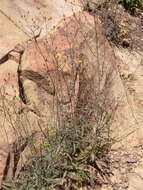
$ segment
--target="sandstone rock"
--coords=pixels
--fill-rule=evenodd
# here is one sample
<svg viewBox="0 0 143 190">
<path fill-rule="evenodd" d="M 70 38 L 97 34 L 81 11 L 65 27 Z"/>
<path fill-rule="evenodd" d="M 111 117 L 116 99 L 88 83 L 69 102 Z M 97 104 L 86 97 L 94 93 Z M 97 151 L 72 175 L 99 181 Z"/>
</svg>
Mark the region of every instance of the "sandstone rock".
<svg viewBox="0 0 143 190">
<path fill-rule="evenodd" d="M 119 103 L 119 107 L 115 116 L 116 120 L 115 121 L 115 125 L 113 125 L 116 130 L 113 129 L 112 135 L 115 135 L 115 139 L 118 139 L 116 143 L 112 145 L 112 150 L 111 154 L 114 159 L 119 158 L 117 162 L 118 166 L 119 167 L 112 169 L 114 174 L 114 178 L 117 179 L 116 183 L 119 189 L 127 189 L 131 190 L 142 189 L 143 185 L 142 176 L 142 154 L 138 155 L 142 146 L 143 135 L 142 122 L 142 110 L 143 112 L 142 105 L 142 91 L 141 91 L 143 83 L 142 80 L 142 59 L 143 57 L 142 52 L 131 52 L 127 50 L 123 49 L 119 49 L 115 48 L 114 51 L 117 58 L 121 60 L 117 64 L 118 71 L 120 75 L 120 81 L 123 81 L 121 86 L 118 85 L 116 91 L 121 91 L 121 98 Z M 125 95 L 122 95 L 122 88 L 124 89 Z M 127 155 L 128 161 L 124 165 Z M 124 171 L 122 174 L 122 169 L 123 167 Z M 116 172 L 113 171 L 116 169 Z M 114 187 L 114 182 L 113 185 Z"/>
<path fill-rule="evenodd" d="M 40 74 L 43 74 L 50 70 L 59 69 L 70 74 L 72 73 L 72 69 L 76 69 L 83 60 L 84 64 L 90 72 L 88 74 L 91 79 L 94 74 L 92 70 L 94 67 L 94 63 L 97 68 L 95 61 L 96 63 L 100 60 L 101 63 L 105 62 L 105 73 L 110 70 L 110 65 L 108 64 L 111 60 L 112 64 L 114 60 L 114 56 L 110 47 L 106 40 L 104 35 L 100 24 L 96 21 L 97 32 L 97 36 L 98 40 L 96 38 L 95 33 L 96 33 L 93 29 L 94 23 L 94 19 L 89 15 L 85 13 L 80 13 L 66 20 L 54 35 L 49 38 L 48 42 L 43 42 L 39 41 L 35 43 L 31 43 L 25 52 L 22 58 L 21 67 L 21 71 L 27 70 L 31 70 Z M 87 47 L 86 40 L 92 47 Z M 97 55 L 96 48 L 99 48 L 99 55 Z M 107 56 L 107 59 L 103 58 Z M 70 33 L 67 32 L 70 30 Z M 103 82 L 102 86 L 105 83 Z M 95 47 L 95 43 L 97 47 Z M 56 55 L 60 54 L 60 56 Z M 69 62 L 73 62 L 72 64 Z M 113 69 L 114 65 L 112 68 Z"/>
<path fill-rule="evenodd" d="M 31 24 L 33 16 L 37 21 L 41 28 L 41 23 L 45 25 L 44 15 L 48 16 L 47 17 L 48 21 L 48 32 L 63 16 L 63 12 L 59 10 L 65 10 L 65 14 L 70 15 L 74 6 L 66 5 L 64 1 L 46 2 L 41 3 L 40 1 L 33 1 L 29 3 L 26 1 L 1 1 L 0 4 L 1 9 L 0 18 L 0 23 L 3 27 L 3 30 L 0 31 L 0 40 L 1 44 L 0 55 L 0 64 L 5 63 L 1 65 L 0 76 L 0 89 L 1 103 L 0 101 L 1 109 L 1 115 L 0 113 L 1 121 L 1 127 L 0 125 L 1 133 L 1 137 L 0 141 L 1 151 L 2 152 L 0 158 L 1 162 L 0 164 L 1 180 L 3 177 L 3 175 L 7 175 L 12 177 L 11 172 L 14 166 L 13 163 L 13 158 L 11 158 L 10 165 L 6 166 L 9 156 L 13 153 L 11 148 L 18 137 L 22 137 L 26 138 L 27 136 L 32 134 L 34 130 L 39 130 L 39 119 L 32 109 L 28 109 L 28 112 L 22 111 L 26 108 L 19 98 L 19 94 L 20 87 L 18 75 L 19 54 L 20 52 L 16 50 L 17 53 L 11 51 L 16 45 L 16 44 L 26 40 L 29 38 L 28 32 L 31 32 L 30 24 L 27 28 L 27 21 L 23 16 L 27 17 L 27 8 L 30 7 L 32 15 L 27 18 Z M 46 127 L 51 124 L 49 120 L 54 120 L 54 116 L 50 119 L 43 118 L 40 124 L 42 123 L 42 127 Z M 50 109 L 47 104 L 46 109 L 46 115 L 47 117 Z M 33 93 L 36 97 L 35 89 L 30 88 L 30 93 Z M 39 16 L 41 12 L 37 10 L 42 8 L 43 15 Z M 4 172 L 7 166 L 7 174 L 4 174 Z M 7 59 L 17 58 L 13 61 Z M 46 35 L 45 34 L 42 30 L 42 35 Z M 49 17 L 55 17 L 50 20 Z M 47 14 L 47 6 L 49 9 Z M 38 68 L 42 69 L 42 65 Z M 9 148 L 3 148 L 5 147 L 11 147 Z M 56 12 L 56 17 L 54 16 Z M 53 99 L 50 97 L 51 101 Z M 32 36 L 36 33 L 32 34 Z M 50 115 L 48 118 L 52 116 Z"/>
<path fill-rule="evenodd" d="M 60 112 L 65 114 L 76 113 L 79 118 L 83 115 L 78 115 L 78 109 L 85 106 L 89 109 L 89 106 L 96 104 L 95 98 L 100 97 L 96 95 L 98 89 L 103 92 L 102 96 L 107 97 L 104 106 L 108 106 L 110 101 L 109 95 L 110 94 L 109 74 L 112 79 L 114 56 L 110 47 L 104 36 L 103 30 L 98 20 L 94 20 L 94 18 L 85 12 L 81 12 L 69 18 L 62 23 L 60 28 L 47 40 L 32 42 L 29 44 L 22 57 L 20 65 L 20 78 L 26 100 L 26 104 L 24 109 L 16 114 L 14 122 L 15 126 L 19 126 L 16 129 L 16 135 L 22 137 L 31 136 L 33 132 L 47 127 L 47 126 L 51 128 L 60 125 L 57 123 L 62 121 L 62 113 L 59 121 L 57 119 L 57 101 L 58 99 Z M 98 65 L 104 74 L 100 76 L 99 75 Z M 44 123 L 39 129 L 39 121 Z M 109 90 L 109 91 L 104 92 L 105 85 Z M 49 88 L 49 82 L 55 84 Z M 97 32 L 93 29 L 96 25 Z M 97 114 L 97 122 L 98 120 L 98 112 Z M 82 116 L 87 117 L 87 114 Z M 98 79 L 102 77 L 100 81 Z M 48 87 L 50 91 L 47 91 Z M 90 105 L 88 103 L 90 99 Z"/>
<path fill-rule="evenodd" d="M 117 131 L 120 136 L 120 140 L 119 140 L 121 143 L 119 147 L 124 146 L 129 148 L 141 145 L 142 139 L 142 107 L 140 106 L 142 103 L 142 95 L 141 86 L 143 85 L 142 80 L 141 71 L 142 73 L 141 59 L 142 61 L 142 54 L 137 53 L 133 52 L 134 53 L 130 53 L 127 51 L 119 50 L 115 49 L 115 53 L 118 58 L 122 61 L 117 64 L 117 67 L 120 74 L 120 79 L 122 83 L 120 89 L 122 88 L 123 89 L 125 93 L 124 95 L 119 95 L 122 97 L 120 103 L 119 107 L 120 106 L 117 118 L 118 118 L 116 124 L 119 126 Z M 127 55 L 128 59 L 125 59 Z M 116 146 L 119 145 L 117 142 Z M 139 104 L 140 101 L 140 105 Z"/>
<path fill-rule="evenodd" d="M 130 173 L 128 174 L 129 186 L 128 190 L 141 190 L 143 186 L 143 159 L 141 159 L 138 164 L 135 168 L 136 169 L 133 169 L 132 173 Z"/>
<path fill-rule="evenodd" d="M 18 28 L 4 15 L 0 12 L 0 25 L 4 27 L 2 28 L 4 29 L 0 30 L 0 42 L 1 46 L 0 47 L 0 64 L 5 61 L 4 58 L 8 53 L 9 52 L 19 43 L 23 43 L 22 42 L 27 40 L 29 38 Z"/>
<path fill-rule="evenodd" d="M 101 128 L 107 124 L 109 117 L 112 121 L 112 136 L 116 143 L 112 148 L 116 151 L 122 147 L 124 152 L 131 149 L 142 142 L 142 129 L 137 127 L 142 124 L 142 92 L 140 87 L 142 86 L 142 75 L 141 71 L 142 65 L 134 62 L 134 65 L 137 66 L 137 70 L 128 70 L 133 57 L 127 60 L 125 58 L 126 52 L 113 51 L 106 38 L 101 24 L 99 20 L 84 12 L 80 12 L 62 21 L 53 34 L 42 40 L 29 41 L 26 49 L 21 59 L 18 76 L 16 72 L 18 68 L 17 62 L 13 62 L 16 68 L 12 67 L 13 70 L 10 69 L 10 73 L 14 73 L 8 82 L 6 89 L 8 85 L 14 84 L 16 90 L 19 88 L 17 77 L 20 81 L 22 89 L 22 94 L 19 98 L 19 93 L 16 91 L 17 97 L 16 104 L 13 100 L 5 99 L 5 106 L 8 110 L 6 118 L 4 111 L 1 115 L 4 126 L 2 129 L 4 134 L 8 134 L 9 143 L 7 140 L 0 141 L 0 145 L 7 148 L 10 144 L 10 150 L 6 151 L 2 149 L 2 151 L 6 156 L 1 158 L 3 164 L 0 168 L 1 176 L 4 176 L 5 165 L 10 152 L 12 152 L 10 166 L 6 174 L 11 176 L 12 167 L 15 167 L 15 175 L 18 176 L 20 170 L 30 157 L 31 153 L 27 144 L 20 153 L 20 157 L 15 166 L 13 164 L 14 155 L 11 149 L 15 143 L 18 137 L 26 138 L 31 136 L 34 132 L 42 130 L 54 128 L 61 126 L 64 119 L 63 115 L 69 116 L 74 115 L 79 119 L 84 118 L 89 119 L 94 122 L 97 128 Z M 134 178 L 136 184 L 142 178 L 131 174 L 129 177 L 130 184 L 130 188 L 135 188 L 131 181 Z M 79 108 L 86 108 L 86 110 L 95 110 L 94 115 L 90 114 L 86 114 L 84 112 L 79 112 Z M 117 168 L 114 179 L 116 183 L 121 183 Z M 141 168 L 135 172 L 142 176 Z M 133 115 L 132 107 L 134 105 L 135 117 Z M 128 99 L 126 86 L 130 93 Z M 3 74 L 0 80 L 5 81 Z M 43 6 L 38 0 L 38 6 Z M 26 1 L 21 1 L 20 6 Z M 104 118 L 100 117 L 103 112 Z M 138 131 L 140 138 L 136 132 L 134 131 Z M 142 187 L 142 182 L 138 188 Z M 11 93 L 8 87 L 9 95 Z M 24 158 L 22 163 L 22 154 Z M 4 73 L 4 69 L 0 72 Z M 30 5 L 33 5 L 33 0 Z M 9 72 L 6 69 L 5 73 Z M 16 108 L 11 106 L 16 105 Z M 15 0 L 14 3 L 18 2 Z M 138 124 L 136 121 L 137 117 Z M 133 73 L 134 71 L 138 73 Z"/>
<path fill-rule="evenodd" d="M 78 109 L 84 108 L 89 109 L 93 106 L 101 104 L 101 109 L 108 108 L 110 113 L 112 109 L 115 106 L 112 91 L 112 85 L 111 81 L 115 79 L 114 66 L 115 57 L 109 44 L 105 38 L 102 27 L 98 20 L 94 18 L 85 12 L 81 12 L 67 19 L 55 33 L 50 36 L 49 40 L 37 41 L 29 44 L 23 55 L 21 62 L 21 72 L 20 76 L 27 102 L 28 106 L 32 106 L 30 109 L 35 111 L 37 116 L 38 114 L 35 108 L 39 109 L 39 113 L 46 115 L 47 113 L 48 124 L 53 117 L 58 124 L 58 125 L 52 121 L 50 125 L 54 127 L 59 125 L 62 120 L 57 120 L 56 110 L 53 109 L 53 100 L 55 100 L 54 107 L 56 108 L 58 99 L 60 112 L 59 117 L 61 113 L 76 113 L 79 119 L 83 117 L 91 118 L 91 116 L 80 112 Z M 69 96 L 67 86 L 74 89 L 74 97 L 71 96 L 71 101 L 67 101 Z M 99 116 L 100 112 L 96 112 L 96 121 L 102 128 L 102 125 L 106 124 L 106 119 L 100 123 Z M 53 86 L 49 88 L 48 79 L 51 84 L 53 81 L 55 88 L 55 94 Z M 101 103 L 101 95 L 105 99 Z M 99 95 L 98 95 L 97 91 L 103 92 Z M 48 107 L 48 112 L 44 111 Z M 102 75 L 98 75 L 101 71 Z M 103 90 L 107 87 L 107 91 Z M 96 27 L 97 31 L 93 28 Z M 67 77 L 69 77 L 69 82 Z"/>
<path fill-rule="evenodd" d="M 73 11 L 77 11 L 81 8 L 75 4 L 78 2 L 74 0 L 70 1 L 74 4 L 71 4 L 68 0 L 68 2 L 63 1 L 65 0 L 51 0 L 53 1 L 45 0 L 31 0 L 30 2 L 26 0 L 13 0 L 15 1 L 7 0 L 1 0 L 0 5 L 0 9 L 3 14 L 4 14 L 28 36 L 31 37 L 38 34 L 41 28 L 42 30 L 40 35 L 41 37 L 45 35 L 46 35 L 47 32 L 51 32 L 51 29 L 58 24 L 58 23 L 63 17 L 64 16 L 69 16 L 71 15 Z"/>
</svg>

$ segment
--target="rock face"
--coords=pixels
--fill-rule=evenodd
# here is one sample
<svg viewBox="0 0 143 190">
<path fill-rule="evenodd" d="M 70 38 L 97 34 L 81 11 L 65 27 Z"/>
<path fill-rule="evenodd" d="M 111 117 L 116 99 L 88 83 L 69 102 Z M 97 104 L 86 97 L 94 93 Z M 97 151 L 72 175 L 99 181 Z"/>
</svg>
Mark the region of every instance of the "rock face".
<svg viewBox="0 0 143 190">
<path fill-rule="evenodd" d="M 131 53 L 127 51 L 123 50 L 115 49 L 116 56 L 122 61 L 117 64 L 118 70 L 120 74 L 121 86 L 117 85 L 120 90 L 121 94 L 119 103 L 119 107 L 115 115 L 115 124 L 113 121 L 113 131 L 112 136 L 117 140 L 115 144 L 113 144 L 111 154 L 112 170 L 114 174 L 111 179 L 115 187 L 122 190 L 127 189 L 134 189 L 134 190 L 142 188 L 142 174 L 140 169 L 142 166 L 142 142 L 143 138 L 142 134 L 142 95 L 141 88 L 143 84 L 141 75 L 142 69 L 142 53 L 133 52 Z M 112 184 L 109 189 L 113 188 Z M 107 185 L 104 189 L 108 189 Z M 116 125 L 116 131 L 114 129 Z M 124 95 L 122 94 L 124 91 Z"/>
<path fill-rule="evenodd" d="M 4 15 L 0 12 L 0 25 L 4 27 L 3 28 L 0 32 L 0 45 L 1 43 L 0 52 L 0 64 L 4 62 L 5 60 L 6 62 L 6 57 L 9 52 L 19 43 L 26 41 L 29 37 L 18 28 Z"/>
<path fill-rule="evenodd" d="M 11 168 L 7 168 L 7 172 L 5 172 L 5 164 L 1 173 L 4 179 L 8 176 L 11 170 L 13 171 L 12 176 L 13 178 L 18 173 L 16 167 L 20 172 L 20 165 L 22 158 L 19 157 L 19 161 L 15 159 L 13 145 L 18 137 L 22 139 L 32 138 L 35 131 L 54 129 L 62 124 L 62 122 L 67 116 L 75 114 L 79 117 L 87 117 L 87 115 L 78 115 L 78 110 L 82 105 L 88 109 L 96 103 L 98 102 L 97 98 L 101 98 L 97 94 L 97 90 L 100 91 L 104 100 L 104 106 L 108 106 L 110 101 L 109 95 L 110 93 L 110 84 L 111 80 L 108 76 L 113 77 L 112 73 L 114 66 L 113 64 L 114 60 L 114 55 L 112 54 L 112 50 L 106 40 L 100 22 L 85 12 L 81 12 L 76 14 L 73 16 L 66 19 L 60 26 L 58 30 L 49 37 L 49 41 L 48 39 L 32 42 L 28 42 L 25 50 L 23 54 L 21 53 L 17 68 L 17 76 L 15 86 L 18 84 L 19 92 L 15 101 L 12 101 L 16 107 L 11 114 L 9 120 L 13 122 L 9 124 L 12 131 L 10 135 L 12 138 L 9 142 L 11 151 L 7 151 L 14 153 L 10 156 L 9 167 Z M 24 150 L 28 145 L 26 140 L 26 144 L 23 149 L 19 148 L 21 152 L 20 153 L 25 155 Z M 9 153 L 7 153 L 6 159 L 2 158 L 4 164 L 9 157 Z M 8 143 L 6 138 L 3 144 L 7 145 Z M 97 26 L 97 31 L 93 30 L 94 26 Z M 8 127 L 5 122 L 4 130 Z M 57 115 L 57 108 L 60 114 L 62 115 Z M 104 91 L 107 86 L 108 91 L 104 92 Z M 91 104 L 87 104 L 89 98 Z M 13 138 L 11 134 L 17 134 Z M 99 69 L 99 60 L 101 61 L 100 67 Z M 102 75 L 98 74 L 102 70 Z M 10 84 L 13 80 L 9 80 Z M 108 48 L 108 51 L 103 51 Z M 14 116 L 14 110 L 16 111 Z"/>
<path fill-rule="evenodd" d="M 130 173 L 128 177 L 129 179 L 129 188 L 127 189 L 131 190 L 138 189 L 136 190 L 141 190 L 143 185 L 143 160 L 141 159 L 139 164 L 137 166 L 132 172 L 133 173 Z"/>
<path fill-rule="evenodd" d="M 1 14 L 7 18 L 4 19 L 7 19 L 14 23 L 16 27 L 20 29 L 21 31 L 22 32 L 26 34 L 26 36 L 32 37 L 40 32 L 38 31 L 42 29 L 40 36 L 41 35 L 42 38 L 42 36 L 46 35 L 47 32 L 51 32 L 52 28 L 57 26 L 58 22 L 62 20 L 64 15 L 65 16 L 70 16 L 74 10 L 75 12 L 81 8 L 77 5 L 78 0 L 73 0 L 66 2 L 63 0 L 51 0 L 53 1 L 45 0 L 31 0 L 30 2 L 26 0 L 12 0 L 14 1 L 8 0 L 2 0 L 0 3 L 0 10 Z"/>
<path fill-rule="evenodd" d="M 47 37 L 40 39 L 31 39 L 25 42 L 13 49 L 17 42 L 21 42 L 18 37 L 16 41 L 12 41 L 12 45 L 4 47 L 1 57 L 0 74 L 0 107 L 0 118 L 1 122 L 0 125 L 1 136 L 0 141 L 0 173 L 1 181 L 9 177 L 13 178 L 17 176 L 23 166 L 34 153 L 38 148 L 44 136 L 62 125 L 62 122 L 66 119 L 70 120 L 73 117 L 86 117 L 96 123 L 97 127 L 102 127 L 107 124 L 109 117 L 112 121 L 111 132 L 112 137 L 115 142 L 112 147 L 111 154 L 111 158 L 113 162 L 113 172 L 114 176 L 111 176 L 111 184 L 102 188 L 105 189 L 112 189 L 115 185 L 121 189 L 138 190 L 143 185 L 135 186 L 132 179 L 137 183 L 142 184 L 142 175 L 141 170 L 142 164 L 134 165 L 134 169 L 129 167 L 129 163 L 137 163 L 141 157 L 142 131 L 142 87 L 142 55 L 136 54 L 133 55 L 128 52 L 116 49 L 113 50 L 106 38 L 100 21 L 96 18 L 84 12 L 78 12 L 67 18 L 60 23 L 55 31 Z M 16 0 L 12 1 L 0 1 L 0 7 L 2 6 L 4 11 L 11 10 L 10 15 L 14 9 L 5 9 L 8 3 L 12 6 L 17 5 L 14 10 L 16 11 L 15 16 L 19 14 L 18 10 L 23 6 L 23 12 L 29 5 L 34 12 L 35 19 L 37 17 L 39 7 L 43 13 L 47 6 L 53 8 L 56 4 L 52 4 L 47 1 L 20 1 Z M 98 108 L 95 114 L 85 115 L 83 111 L 80 116 L 78 110 L 82 106 L 88 110 Z M 34 147 L 31 147 L 29 139 L 40 139 L 34 143 Z M 57 7 L 64 6 L 64 1 L 54 1 L 58 3 Z M 17 35 L 25 36 L 21 39 L 27 40 L 27 36 L 24 32 L 20 35 L 18 31 Z M 22 20 L 23 30 L 28 32 L 24 24 L 25 20 Z M 62 18 L 58 15 L 55 19 L 54 24 Z M 125 169 L 119 172 L 122 163 Z M 104 117 L 101 118 L 100 112 L 104 113 Z M 3 35 L 2 39 L 7 38 Z M 128 53 L 128 59 L 125 58 Z M 37 9 L 33 8 L 37 5 Z M 134 148 L 138 145 L 138 149 Z M 69 11 L 71 8 L 64 11 Z M 18 24 L 18 19 L 15 23 Z"/>
<path fill-rule="evenodd" d="M 114 118 L 116 122 L 113 122 L 112 131 L 113 139 L 116 139 L 115 143 L 113 144 L 111 153 L 112 171 L 114 174 L 111 179 L 113 185 L 103 187 L 106 189 L 113 189 L 113 187 L 123 190 L 126 189 L 130 190 L 131 189 L 137 190 L 142 188 L 142 175 L 140 169 L 142 166 L 142 139 L 143 141 L 142 118 L 143 114 L 142 103 L 143 98 L 141 90 L 143 85 L 142 74 L 142 63 L 143 55 L 141 51 L 134 52 L 136 51 L 129 52 L 128 50 L 115 48 L 114 51 L 116 56 L 120 61 L 116 63 L 116 68 L 119 75 L 120 81 L 122 83 L 116 83 L 115 87 L 115 91 L 119 93 L 120 95 L 118 108 Z"/>
<path fill-rule="evenodd" d="M 17 171 L 13 168 L 18 168 L 19 171 L 23 164 L 23 159 L 25 160 L 24 163 L 28 160 L 28 153 L 31 154 L 31 151 L 27 151 L 27 138 L 31 137 L 35 131 L 39 131 L 41 124 L 44 129 L 43 130 L 52 124 L 52 126 L 56 125 L 55 118 L 54 114 L 52 113 L 53 109 L 48 107 L 48 105 L 52 106 L 53 96 L 50 92 L 49 94 L 43 89 L 47 87 L 48 79 L 46 82 L 44 88 L 40 88 L 40 83 L 43 83 L 43 80 L 38 81 L 38 85 L 31 80 L 27 80 L 22 83 L 20 78 L 19 69 L 23 52 L 28 45 L 27 52 L 29 49 L 29 39 L 38 33 L 40 28 L 42 28 L 40 35 L 42 36 L 46 34 L 61 20 L 64 14 L 67 16 L 72 14 L 72 11 L 80 9 L 77 7 L 74 8 L 70 3 L 65 3 L 65 1 L 31 1 L 30 4 L 27 0 L 21 1 L 6 1 L 0 1 L 0 23 L 3 28 L 0 32 L 0 41 L 1 45 L 0 50 L 0 102 L 1 109 L 0 116 L 1 121 L 0 126 L 1 137 L 0 140 L 0 182 L 8 176 L 12 178 L 16 175 Z M 46 112 L 46 117 L 39 115 L 38 109 L 33 108 L 33 104 L 32 98 L 36 103 L 36 108 L 38 107 L 40 109 L 44 108 L 44 112 Z M 35 25 L 38 27 L 35 34 L 31 32 L 30 24 L 34 22 L 35 19 L 37 23 Z M 28 97 L 24 103 L 24 98 L 22 100 L 23 92 L 23 86 L 29 90 L 25 89 L 25 97 Z M 41 74 L 40 70 L 42 70 L 43 65 L 39 63 L 38 73 Z M 18 157 L 19 162 L 17 162 L 16 154 L 21 155 L 24 150 L 22 158 Z M 47 106 L 43 106 L 48 100 L 50 102 Z M 40 94 L 37 94 L 37 89 L 40 89 Z M 45 99 L 39 100 L 40 95 Z M 46 26 L 46 22 L 48 22 L 48 32 Z M 43 105 L 39 107 L 40 102 L 41 100 Z M 32 104 L 31 107 L 24 104 Z M 33 58 L 31 56 L 30 63 Z M 35 63 L 35 70 L 37 67 Z M 42 79 L 45 78 L 41 75 Z M 45 21 L 46 18 L 49 21 Z M 41 63 L 41 57 L 39 57 Z M 22 62 L 22 68 L 24 65 Z M 30 11 L 28 14 L 28 9 Z M 32 70 L 34 73 L 34 68 Z M 28 16 L 26 15 L 31 14 Z"/>
</svg>

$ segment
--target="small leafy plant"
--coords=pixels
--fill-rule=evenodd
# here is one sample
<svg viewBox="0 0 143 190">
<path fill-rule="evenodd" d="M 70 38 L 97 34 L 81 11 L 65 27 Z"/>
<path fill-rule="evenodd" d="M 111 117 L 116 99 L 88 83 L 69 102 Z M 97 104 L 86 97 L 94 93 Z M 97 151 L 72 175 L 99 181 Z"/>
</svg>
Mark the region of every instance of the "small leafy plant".
<svg viewBox="0 0 143 190">
<path fill-rule="evenodd" d="M 119 2 L 123 4 L 126 9 L 137 8 L 142 9 L 143 11 L 143 1 L 141 0 L 120 0 Z"/>
</svg>

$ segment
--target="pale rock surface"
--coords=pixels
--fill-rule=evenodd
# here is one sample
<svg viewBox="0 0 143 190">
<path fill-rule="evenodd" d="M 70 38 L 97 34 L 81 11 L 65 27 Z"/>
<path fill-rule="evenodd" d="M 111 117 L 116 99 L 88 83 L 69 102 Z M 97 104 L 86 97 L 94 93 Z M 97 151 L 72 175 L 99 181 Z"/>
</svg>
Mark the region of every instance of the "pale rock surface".
<svg viewBox="0 0 143 190">
<path fill-rule="evenodd" d="M 29 0 L 31 1 L 25 0 L 12 0 L 14 1 L 8 0 L 1 0 L 0 3 L 0 11 L 4 14 L 24 32 L 27 36 L 32 37 L 38 34 L 40 29 L 42 29 L 41 33 L 41 37 L 47 34 L 47 32 L 51 32 L 52 28 L 57 26 L 58 22 L 64 17 L 62 16 L 68 16 L 72 15 L 73 11 L 77 11 L 81 9 L 81 7 L 77 5 L 78 1 L 76 0 L 67 1 L 63 0 Z"/>
<path fill-rule="evenodd" d="M 143 184 L 143 159 L 141 159 L 135 168 L 136 169 L 133 169 L 131 173 L 128 174 L 129 186 L 128 190 L 142 190 Z"/>
<path fill-rule="evenodd" d="M 105 186 L 105 190 L 107 188 L 125 190 L 125 189 L 130 190 L 142 190 L 143 186 L 142 165 L 143 151 L 142 153 L 143 131 L 143 108 L 142 104 L 143 98 L 142 90 L 143 86 L 143 81 L 142 74 L 143 68 L 142 64 L 143 56 L 142 52 L 129 52 L 128 50 L 120 49 L 115 48 L 114 51 L 116 56 L 120 61 L 116 64 L 119 75 L 120 76 L 121 86 L 117 85 L 116 88 L 116 92 L 119 91 L 121 94 L 119 103 L 119 107 L 115 116 L 116 120 L 115 121 L 115 126 L 113 122 L 113 129 L 112 136 L 117 140 L 115 144 L 112 145 L 111 160 L 111 164 L 113 175 L 111 178 L 111 182 L 110 186 Z M 121 93 L 124 91 L 124 94 Z M 123 91 L 120 90 L 123 89 Z"/>
<path fill-rule="evenodd" d="M 22 42 L 27 40 L 28 39 L 27 35 L 16 26 L 4 15 L 0 12 L 0 26 L 2 26 L 2 27 L 0 31 L 0 45 L 1 43 L 0 48 L 0 63 L 4 61 L 1 61 L 3 57 L 5 57 L 8 53 L 9 52 L 19 43 L 23 43 Z"/>
</svg>

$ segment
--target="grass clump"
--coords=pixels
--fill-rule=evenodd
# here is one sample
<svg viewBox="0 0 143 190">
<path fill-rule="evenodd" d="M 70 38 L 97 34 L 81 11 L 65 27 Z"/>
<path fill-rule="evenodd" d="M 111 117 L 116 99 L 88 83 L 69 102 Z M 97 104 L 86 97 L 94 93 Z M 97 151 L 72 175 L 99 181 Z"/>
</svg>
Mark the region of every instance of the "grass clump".
<svg viewBox="0 0 143 190">
<path fill-rule="evenodd" d="M 83 77 L 82 79 L 79 92 L 81 93 L 78 97 L 79 101 L 77 104 L 76 110 L 74 114 L 65 115 L 62 124 L 55 132 L 55 134 L 47 136 L 44 141 L 43 146 L 43 150 L 40 156 L 33 157 L 32 161 L 28 165 L 24 167 L 23 171 L 17 180 L 16 187 L 19 190 L 26 189 L 33 190 L 77 190 L 85 186 L 88 187 L 95 188 L 97 184 L 100 186 L 108 175 L 109 171 L 109 166 L 108 153 L 110 146 L 110 141 L 109 130 L 110 122 L 114 114 L 106 109 L 105 99 L 101 105 L 101 95 L 97 95 L 96 99 L 100 99 L 97 102 L 93 101 L 92 97 L 94 98 L 92 87 L 90 89 L 89 81 L 85 82 Z M 63 115 L 63 110 L 58 113 Z M 95 116 L 96 122 L 94 119 Z M 109 108 L 107 104 L 108 110 Z"/>
<path fill-rule="evenodd" d="M 73 125 L 65 126 L 56 132 L 56 134 L 52 137 L 47 137 L 44 142 L 44 153 L 40 156 L 33 157 L 32 161 L 29 165 L 24 168 L 24 171 L 20 177 L 17 184 L 17 189 L 28 189 L 30 190 L 35 189 L 39 190 L 46 189 L 50 190 L 61 189 L 66 190 L 74 189 L 78 189 L 83 186 L 88 186 L 95 187 L 95 184 L 100 183 L 100 179 L 98 173 L 104 173 L 97 164 L 98 159 L 103 156 L 107 150 L 108 146 L 106 141 L 101 141 L 101 139 L 95 138 L 95 134 L 93 132 L 92 126 L 86 124 L 77 127 Z"/>
<path fill-rule="evenodd" d="M 100 86 L 101 81 L 94 80 L 94 78 L 88 77 L 86 68 L 81 69 L 79 72 L 79 88 L 77 96 L 77 102 L 73 111 L 70 112 L 69 110 L 57 104 L 58 112 L 57 127 L 52 135 L 49 134 L 45 139 L 43 145 L 43 149 L 40 156 L 36 155 L 27 166 L 24 167 L 16 183 L 16 190 L 26 190 L 24 189 L 32 190 L 78 190 L 83 187 L 88 187 L 94 189 L 98 186 L 102 185 L 105 181 L 107 182 L 109 171 L 109 159 L 108 154 L 111 142 L 110 133 L 110 126 L 116 110 L 116 105 L 114 105 L 114 101 L 110 102 L 110 89 L 112 74 L 106 74 L 105 79 L 105 83 L 102 90 L 99 89 L 98 82 Z"/>
<path fill-rule="evenodd" d="M 137 8 L 143 10 L 143 1 L 141 0 L 121 0 L 118 2 L 122 3 L 127 10 L 131 10 L 133 8 Z"/>
</svg>

